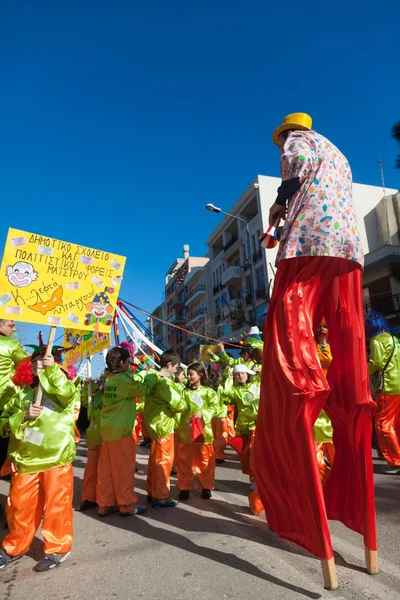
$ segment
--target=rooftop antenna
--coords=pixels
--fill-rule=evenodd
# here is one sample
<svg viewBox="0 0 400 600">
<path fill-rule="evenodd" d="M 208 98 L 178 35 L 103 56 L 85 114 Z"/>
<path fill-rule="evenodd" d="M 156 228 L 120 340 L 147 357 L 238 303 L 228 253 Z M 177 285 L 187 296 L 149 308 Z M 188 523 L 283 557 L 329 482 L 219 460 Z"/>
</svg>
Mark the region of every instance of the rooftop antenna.
<svg viewBox="0 0 400 600">
<path fill-rule="evenodd" d="M 381 159 L 378 159 L 380 170 L 382 183 L 383 193 L 384 197 L 386 195 L 385 184 L 384 180 L 383 163 L 383 159 L 379 158 Z"/>
</svg>

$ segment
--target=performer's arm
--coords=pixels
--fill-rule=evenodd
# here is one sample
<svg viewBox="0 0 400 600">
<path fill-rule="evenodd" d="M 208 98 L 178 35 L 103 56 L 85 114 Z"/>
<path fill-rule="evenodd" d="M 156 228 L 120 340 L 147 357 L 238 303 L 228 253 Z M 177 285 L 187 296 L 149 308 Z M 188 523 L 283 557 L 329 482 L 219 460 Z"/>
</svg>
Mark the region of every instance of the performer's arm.
<svg viewBox="0 0 400 600">
<path fill-rule="evenodd" d="M 290 132 L 283 146 L 281 153 L 281 169 L 282 183 L 278 190 L 278 196 L 270 210 L 269 219 L 269 224 L 273 225 L 277 218 L 285 219 L 287 201 L 298 191 L 301 186 L 308 178 L 314 167 L 314 153 L 308 141 L 304 136 L 303 132 L 299 131 Z"/>
</svg>

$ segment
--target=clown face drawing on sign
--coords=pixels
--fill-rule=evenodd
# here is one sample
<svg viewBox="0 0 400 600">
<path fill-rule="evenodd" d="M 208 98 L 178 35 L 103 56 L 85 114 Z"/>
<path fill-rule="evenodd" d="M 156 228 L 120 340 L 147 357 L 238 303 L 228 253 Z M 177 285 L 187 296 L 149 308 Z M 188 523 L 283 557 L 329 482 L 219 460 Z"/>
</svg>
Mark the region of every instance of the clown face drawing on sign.
<svg viewBox="0 0 400 600">
<path fill-rule="evenodd" d="M 38 274 L 30 263 L 19 261 L 21 262 L 17 262 L 12 266 L 7 266 L 6 270 L 6 274 L 10 283 L 16 287 L 25 287 L 30 285 L 33 281 L 37 280 Z"/>
<path fill-rule="evenodd" d="M 93 301 L 88 303 L 86 307 L 89 312 L 86 316 L 84 323 L 86 325 L 90 325 L 102 323 L 107 326 L 111 325 L 112 321 L 112 315 L 113 309 L 109 301 L 108 293 L 111 293 L 115 290 L 106 287 L 103 292 L 100 292 L 94 296 Z"/>
</svg>

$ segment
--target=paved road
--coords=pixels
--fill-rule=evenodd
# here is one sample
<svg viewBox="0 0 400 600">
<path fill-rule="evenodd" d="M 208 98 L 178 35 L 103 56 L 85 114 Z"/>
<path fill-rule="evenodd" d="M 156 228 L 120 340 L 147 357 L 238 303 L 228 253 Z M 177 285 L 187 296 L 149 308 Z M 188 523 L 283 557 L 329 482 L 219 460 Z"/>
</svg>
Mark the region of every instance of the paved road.
<svg viewBox="0 0 400 600">
<path fill-rule="evenodd" d="M 400 596 L 400 507 L 400 476 L 387 476 L 380 474 L 384 462 L 375 459 L 375 465 L 381 572 L 376 576 L 370 576 L 364 572 L 364 552 L 361 537 L 337 523 L 331 523 L 331 529 L 340 583 L 339 591 L 330 592 L 323 589 L 319 562 L 296 546 L 280 540 L 269 530 L 263 518 L 253 516 L 248 512 L 246 495 L 248 488 L 245 476 L 241 474 L 237 457 L 229 452 L 229 460 L 221 467 L 217 467 L 217 487 L 212 500 L 204 502 L 196 492 L 189 503 L 182 503 L 175 509 L 150 509 L 144 516 L 124 518 L 114 515 L 100 520 L 94 511 L 74 514 L 75 537 L 72 557 L 56 570 L 41 574 L 32 571 L 35 562 L 41 558 L 42 546 L 40 533 L 35 539 L 29 554 L 0 573 L 0 600 L 115 600 L 139 599 L 152 600 L 195 600 L 254 599 L 282 600 L 305 599 L 398 600 Z M 78 505 L 85 461 L 85 446 L 80 444 L 75 464 L 75 504 Z M 145 502 L 145 474 L 148 452 L 139 448 L 137 488 L 141 502 Z M 4 501 L 9 484 L 0 481 L 0 501 Z"/>
</svg>

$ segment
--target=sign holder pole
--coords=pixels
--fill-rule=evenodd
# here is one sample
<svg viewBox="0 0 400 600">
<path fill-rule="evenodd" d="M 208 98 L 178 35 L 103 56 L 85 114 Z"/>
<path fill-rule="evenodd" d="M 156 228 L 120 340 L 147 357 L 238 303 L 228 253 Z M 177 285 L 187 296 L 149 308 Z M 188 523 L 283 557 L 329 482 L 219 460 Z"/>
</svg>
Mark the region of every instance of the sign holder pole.
<svg viewBox="0 0 400 600">
<path fill-rule="evenodd" d="M 91 377 L 92 375 L 91 363 L 91 359 L 89 356 L 87 359 L 87 368 L 88 388 L 88 408 L 91 409 L 92 405 L 92 381 Z"/>
<path fill-rule="evenodd" d="M 48 340 L 45 353 L 45 356 L 50 356 L 51 354 L 55 338 L 56 330 L 56 326 L 51 326 Z M 43 394 L 43 389 L 40 383 L 39 384 L 36 394 L 34 405 L 41 405 L 41 402 Z"/>
</svg>

